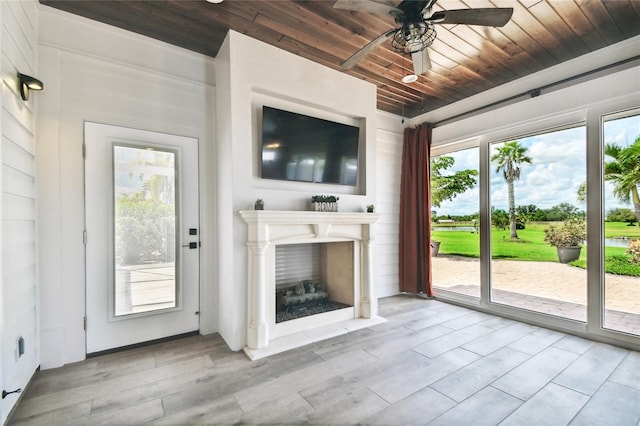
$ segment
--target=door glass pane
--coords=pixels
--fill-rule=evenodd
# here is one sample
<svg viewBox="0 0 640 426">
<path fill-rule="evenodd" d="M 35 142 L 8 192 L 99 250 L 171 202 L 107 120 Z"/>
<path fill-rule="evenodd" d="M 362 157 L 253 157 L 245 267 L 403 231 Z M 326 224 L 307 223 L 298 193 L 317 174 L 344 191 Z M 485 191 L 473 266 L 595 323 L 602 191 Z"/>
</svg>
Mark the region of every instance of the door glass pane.
<svg viewBox="0 0 640 426">
<path fill-rule="evenodd" d="M 432 157 L 431 162 L 432 224 L 432 274 L 434 287 L 456 293 L 480 298 L 480 271 L 479 208 L 478 171 L 479 162 L 478 148 L 472 148 Z"/>
<path fill-rule="evenodd" d="M 515 307 L 586 322 L 586 249 L 568 249 L 579 256 L 576 261 L 561 260 L 555 246 L 582 246 L 586 237 L 585 204 L 579 197 L 579 190 L 586 179 L 585 127 L 575 127 L 496 144 L 490 145 L 491 247 L 491 301 Z"/>
<path fill-rule="evenodd" d="M 176 164 L 175 153 L 155 150 L 115 145 L 113 149 L 114 165 L 114 263 L 115 267 L 114 300 L 114 315 L 118 316 L 176 307 L 176 280 L 176 211 L 175 170 Z"/>
<path fill-rule="evenodd" d="M 636 335 L 640 335 L 640 154 L 640 114 L 620 118 L 605 119 L 603 132 L 605 145 L 604 172 L 604 257 L 605 276 L 604 281 L 604 327 L 610 329 Z"/>
</svg>

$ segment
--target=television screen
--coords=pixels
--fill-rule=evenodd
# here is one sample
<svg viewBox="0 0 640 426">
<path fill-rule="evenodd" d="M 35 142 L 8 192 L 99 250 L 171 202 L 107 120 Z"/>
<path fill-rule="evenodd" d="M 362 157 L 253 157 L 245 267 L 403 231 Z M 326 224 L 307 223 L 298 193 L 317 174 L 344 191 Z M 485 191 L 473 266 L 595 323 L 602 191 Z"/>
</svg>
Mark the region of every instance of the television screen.
<svg viewBox="0 0 640 426">
<path fill-rule="evenodd" d="M 263 106 L 262 127 L 262 148 L 261 164 L 262 178 L 356 186 L 358 173 L 358 157 L 359 127 L 339 123 Z"/>
</svg>

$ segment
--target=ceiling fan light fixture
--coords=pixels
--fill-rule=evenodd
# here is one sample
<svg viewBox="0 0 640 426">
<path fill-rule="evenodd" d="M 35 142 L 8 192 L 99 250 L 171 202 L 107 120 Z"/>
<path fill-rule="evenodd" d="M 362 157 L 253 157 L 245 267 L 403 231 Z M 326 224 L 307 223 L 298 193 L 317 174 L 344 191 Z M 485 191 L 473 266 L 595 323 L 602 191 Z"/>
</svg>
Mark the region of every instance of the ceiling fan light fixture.
<svg viewBox="0 0 640 426">
<path fill-rule="evenodd" d="M 399 53 L 410 54 L 422 51 L 433 43 L 436 37 L 436 32 L 434 26 L 427 22 L 411 22 L 413 23 L 408 23 L 399 28 L 393 35 L 392 42 L 392 48 Z"/>
<path fill-rule="evenodd" d="M 410 74 L 403 76 L 401 80 L 403 82 L 401 83 L 409 84 L 407 83 L 412 83 L 418 80 L 418 76 L 415 74 Z"/>
</svg>

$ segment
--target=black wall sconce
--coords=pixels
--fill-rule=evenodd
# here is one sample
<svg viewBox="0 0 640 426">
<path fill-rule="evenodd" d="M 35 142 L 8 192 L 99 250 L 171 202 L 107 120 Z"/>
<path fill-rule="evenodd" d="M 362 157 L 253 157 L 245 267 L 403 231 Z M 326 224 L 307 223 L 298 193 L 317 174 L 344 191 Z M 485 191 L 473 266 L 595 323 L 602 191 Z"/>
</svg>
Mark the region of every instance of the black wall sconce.
<svg viewBox="0 0 640 426">
<path fill-rule="evenodd" d="M 29 91 L 32 90 L 38 91 L 43 90 L 44 87 L 43 82 L 35 78 L 18 72 L 19 86 L 21 97 L 26 102 L 29 98 Z"/>
</svg>

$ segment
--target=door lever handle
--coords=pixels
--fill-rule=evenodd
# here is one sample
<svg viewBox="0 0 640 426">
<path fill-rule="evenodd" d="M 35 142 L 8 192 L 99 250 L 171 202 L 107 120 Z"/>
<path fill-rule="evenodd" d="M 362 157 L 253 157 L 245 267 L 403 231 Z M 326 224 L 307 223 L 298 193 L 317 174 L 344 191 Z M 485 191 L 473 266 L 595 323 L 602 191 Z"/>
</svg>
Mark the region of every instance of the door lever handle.
<svg viewBox="0 0 640 426">
<path fill-rule="evenodd" d="M 198 247 L 198 243 L 196 242 L 191 242 L 187 244 L 184 244 L 181 246 L 187 248 L 192 249 L 197 249 Z"/>
</svg>

